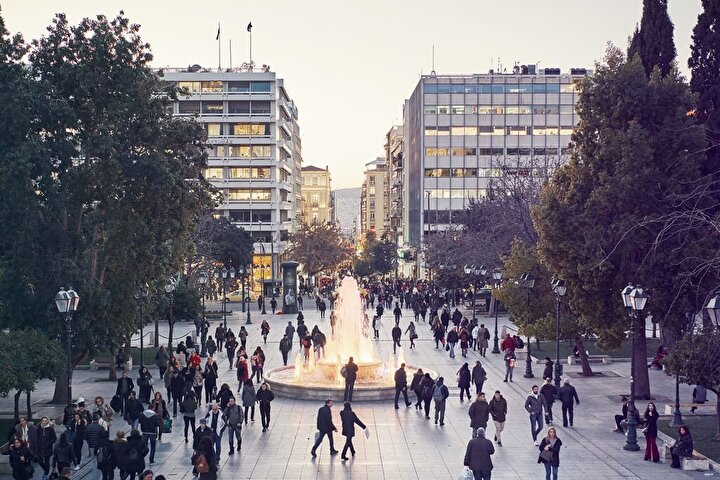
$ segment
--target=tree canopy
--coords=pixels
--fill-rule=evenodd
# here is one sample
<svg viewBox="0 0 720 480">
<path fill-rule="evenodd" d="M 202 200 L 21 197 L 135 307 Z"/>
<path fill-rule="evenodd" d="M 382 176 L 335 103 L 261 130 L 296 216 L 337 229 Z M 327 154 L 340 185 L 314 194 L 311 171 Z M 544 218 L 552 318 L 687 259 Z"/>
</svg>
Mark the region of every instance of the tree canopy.
<svg viewBox="0 0 720 480">
<path fill-rule="evenodd" d="M 667 0 L 643 0 L 643 12 L 640 25 L 635 31 L 631 39 L 628 51 L 628 59 L 632 60 L 635 55 L 639 56 L 647 76 L 650 76 L 654 68 L 658 67 L 662 76 L 667 76 L 672 70 L 676 54 L 673 36 L 674 26 L 669 16 Z"/>
<path fill-rule="evenodd" d="M 295 233 L 290 236 L 290 246 L 286 254 L 286 258 L 299 262 L 307 275 L 312 276 L 327 270 L 331 270 L 350 257 L 351 247 L 342 239 L 338 226 L 333 223 L 322 223 L 315 220 L 309 223 L 302 223 Z"/>
</svg>

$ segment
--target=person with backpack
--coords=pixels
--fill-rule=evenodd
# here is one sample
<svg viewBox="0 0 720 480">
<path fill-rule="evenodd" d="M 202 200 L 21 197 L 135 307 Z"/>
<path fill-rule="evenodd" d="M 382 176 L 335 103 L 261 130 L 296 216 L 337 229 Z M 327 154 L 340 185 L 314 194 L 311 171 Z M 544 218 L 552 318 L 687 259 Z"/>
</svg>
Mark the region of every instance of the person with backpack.
<svg viewBox="0 0 720 480">
<path fill-rule="evenodd" d="M 194 469 L 197 473 L 200 480 L 217 480 L 217 467 L 218 463 L 213 451 L 212 439 L 208 437 L 203 437 L 199 443 L 194 462 Z"/>
<path fill-rule="evenodd" d="M 112 480 L 114 476 L 114 470 L 116 467 L 116 463 L 115 452 L 108 431 L 105 431 L 101 433 L 100 441 L 94 453 L 97 461 L 97 469 L 101 471 L 103 480 Z"/>
<path fill-rule="evenodd" d="M 241 437 L 243 418 L 243 412 L 240 406 L 235 403 L 235 399 L 231 398 L 228 405 L 223 412 L 223 418 L 228 431 L 229 449 L 229 455 L 233 455 L 235 451 L 234 440 L 237 440 L 237 451 L 241 451 L 242 441 L 242 435 Z"/>
<path fill-rule="evenodd" d="M 74 451 L 71 444 L 68 441 L 68 436 L 67 432 L 63 432 L 60 436 L 58 441 L 54 447 L 52 457 L 52 470 L 62 471 L 63 468 L 70 467 L 75 459 Z"/>
<path fill-rule="evenodd" d="M 194 435 L 195 429 L 196 411 L 198 404 L 195 394 L 191 390 L 182 402 L 180 409 L 183 416 L 184 426 L 184 437 L 185 443 L 188 443 L 188 427 Z"/>
<path fill-rule="evenodd" d="M 432 396 L 435 407 L 435 424 L 438 424 L 438 419 L 441 426 L 443 426 L 446 407 L 446 401 L 449 396 L 449 391 L 447 387 L 444 383 L 444 377 L 439 377 L 434 387 Z"/>
<path fill-rule="evenodd" d="M 279 349 L 281 353 L 283 361 L 283 365 L 287 367 L 288 355 L 292 348 L 292 342 L 287 333 L 286 333 L 280 341 L 279 345 Z"/>
<path fill-rule="evenodd" d="M 136 476 L 145 470 L 145 457 L 149 451 L 145 441 L 138 430 L 133 429 L 127 440 L 127 460 L 126 471 L 129 475 L 130 480 L 135 480 Z"/>
<path fill-rule="evenodd" d="M 428 420 L 430 419 L 430 404 L 432 400 L 433 396 L 433 391 L 435 384 L 431 377 L 429 373 L 425 373 L 423 378 L 420 384 L 421 394 L 422 399 L 424 403 L 425 418 Z"/>
<path fill-rule="evenodd" d="M 150 464 L 154 464 L 154 459 L 156 448 L 158 425 L 162 420 L 152 408 L 148 408 L 143 413 L 139 422 L 142 434 L 142 436 L 145 446 L 149 441 L 150 445 L 149 451 L 150 455 Z"/>
</svg>

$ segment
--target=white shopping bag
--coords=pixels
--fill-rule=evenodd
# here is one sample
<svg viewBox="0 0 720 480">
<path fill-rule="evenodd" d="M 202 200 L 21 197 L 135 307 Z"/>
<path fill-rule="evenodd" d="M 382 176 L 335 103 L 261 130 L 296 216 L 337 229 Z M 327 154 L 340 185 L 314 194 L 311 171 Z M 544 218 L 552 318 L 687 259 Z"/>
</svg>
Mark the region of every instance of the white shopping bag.
<svg viewBox="0 0 720 480">
<path fill-rule="evenodd" d="M 320 431 L 316 431 L 315 433 L 314 440 L 315 438 L 315 443 L 317 443 L 320 438 L 321 434 Z"/>
<path fill-rule="evenodd" d="M 364 432 L 366 439 L 368 439 L 370 435 L 369 429 L 365 427 Z"/>
<path fill-rule="evenodd" d="M 470 467 L 464 466 L 458 478 L 458 480 L 474 480 L 474 476 L 473 472 L 468 468 Z"/>
</svg>

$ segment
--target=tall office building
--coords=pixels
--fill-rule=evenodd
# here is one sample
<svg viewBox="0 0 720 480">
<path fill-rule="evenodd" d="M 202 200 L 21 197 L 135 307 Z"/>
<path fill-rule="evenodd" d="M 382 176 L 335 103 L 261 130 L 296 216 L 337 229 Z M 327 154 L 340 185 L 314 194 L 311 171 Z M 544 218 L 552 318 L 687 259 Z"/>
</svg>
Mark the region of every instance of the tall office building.
<svg viewBox="0 0 720 480">
<path fill-rule="evenodd" d="M 317 222 L 322 223 L 332 222 L 331 176 L 327 165 L 325 169 L 313 166 L 306 166 L 302 168 L 302 181 L 303 213 L 302 218 L 305 223 Z"/>
<path fill-rule="evenodd" d="M 406 195 L 403 205 L 403 240 L 415 249 L 422 246 L 424 236 L 448 228 L 459 220 L 459 215 L 472 198 L 482 198 L 493 185 L 493 179 L 506 175 L 546 178 L 550 170 L 568 159 L 571 134 L 580 119 L 575 112 L 578 82 L 590 72 L 584 69 L 572 69 L 568 75 L 555 68 L 536 71 L 534 65 L 515 67 L 512 74 L 436 75 L 423 75 L 404 106 L 403 145 L 404 164 L 402 188 Z"/>
<path fill-rule="evenodd" d="M 213 71 L 196 66 L 185 69 L 163 69 L 164 78 L 189 92 L 187 97 L 181 96 L 174 105 L 174 115 L 195 119 L 203 124 L 211 146 L 206 177 L 224 196 L 216 209 L 217 215 L 227 218 L 234 224 L 249 231 L 255 241 L 254 264 L 266 267 L 253 269 L 253 290 L 260 291 L 263 276 L 268 289 L 271 278 L 280 281 L 279 262 L 286 247 L 288 234 L 293 232 L 301 214 L 301 148 L 297 107 L 286 90 L 284 82 L 266 67 L 261 69 L 236 69 L 224 71 Z"/>
<path fill-rule="evenodd" d="M 361 221 L 361 227 L 360 231 L 363 239 L 368 232 L 374 232 L 378 238 L 385 234 L 389 230 L 388 217 L 389 216 L 386 185 L 387 178 L 387 164 L 384 157 L 379 157 L 375 160 L 367 163 L 364 175 L 365 179 L 362 185 L 360 207 Z"/>
</svg>

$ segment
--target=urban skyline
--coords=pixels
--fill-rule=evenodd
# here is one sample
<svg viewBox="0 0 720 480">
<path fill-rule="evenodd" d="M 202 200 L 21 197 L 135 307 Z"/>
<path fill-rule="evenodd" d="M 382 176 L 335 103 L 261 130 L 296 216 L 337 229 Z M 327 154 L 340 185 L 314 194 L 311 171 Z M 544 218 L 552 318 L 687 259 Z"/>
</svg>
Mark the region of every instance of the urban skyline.
<svg viewBox="0 0 720 480">
<path fill-rule="evenodd" d="M 78 0 L 62 7 L 71 22 L 101 14 L 113 17 L 120 9 L 141 26 L 141 36 L 152 46 L 155 67 L 184 67 L 197 63 L 206 68 L 218 68 L 217 24 L 221 20 L 221 58 L 223 67 L 229 66 L 229 39 L 233 44 L 233 67 L 248 60 L 247 22 L 253 21 L 253 59 L 257 65 L 268 64 L 288 82 L 301 114 L 304 159 L 307 164 L 328 165 L 333 174 L 333 188 L 359 187 L 365 163 L 383 153 L 383 141 L 389 126 L 402 123 L 402 101 L 409 97 L 421 73 L 428 74 L 432 68 L 432 52 L 434 44 L 436 71 L 440 74 L 484 73 L 501 63 L 510 72 L 515 62 L 540 63 L 539 68 L 558 67 L 565 71 L 574 66 L 592 67 L 601 57 L 608 40 L 623 48 L 641 15 L 642 2 L 608 1 L 593 16 L 592 27 L 574 20 L 588 13 L 584 2 L 557 1 L 553 7 L 528 1 L 505 5 L 482 2 L 463 2 L 454 9 L 431 9 L 428 2 L 396 2 L 390 12 L 379 2 L 340 6 L 326 1 L 311 2 L 310 7 L 291 2 L 248 5 L 219 2 L 216 9 L 189 12 L 180 8 L 168 10 L 166 2 L 153 3 L 129 1 L 113 5 Z M 32 39 L 43 34 L 60 6 L 48 0 L 33 2 L 32 10 L 18 0 L 10 0 L 1 4 L 8 28 Z M 674 23 L 679 69 L 687 76 L 690 34 L 700 9 L 700 1 L 669 1 L 669 13 Z M 330 122 L 337 104 L 354 113 L 340 122 Z M 337 154 L 346 145 L 348 132 L 352 132 L 353 147 L 349 153 Z M 380 71 L 379 82 L 367 81 Z M 501 41 L 512 30 L 512 42 Z M 449 25 L 444 30 L 435 25 Z M 536 41 L 540 33 L 544 41 Z"/>
</svg>

